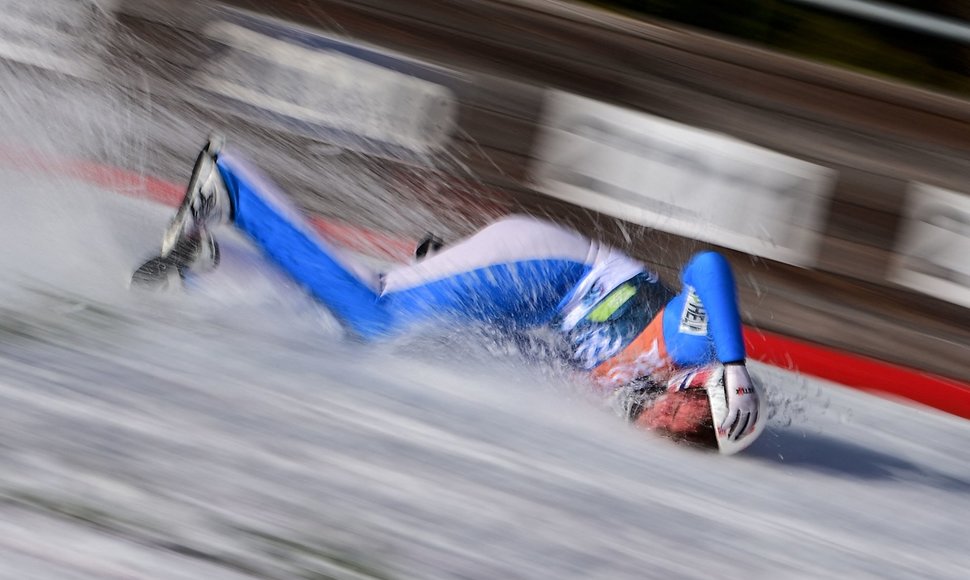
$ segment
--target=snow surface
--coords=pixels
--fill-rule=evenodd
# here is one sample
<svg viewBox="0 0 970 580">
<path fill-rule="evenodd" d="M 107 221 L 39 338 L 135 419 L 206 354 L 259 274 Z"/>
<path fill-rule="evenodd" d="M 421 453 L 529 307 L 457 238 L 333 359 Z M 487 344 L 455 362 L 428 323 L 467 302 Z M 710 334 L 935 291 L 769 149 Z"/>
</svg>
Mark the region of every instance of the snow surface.
<svg viewBox="0 0 970 580">
<path fill-rule="evenodd" d="M 0 520 L 0 577 L 7 578 L 648 578 L 965 578 L 970 565 L 970 422 L 872 397 L 765 366 L 753 369 L 770 390 L 774 412 L 766 435 L 745 453 L 732 458 L 681 447 L 630 428 L 597 406 L 557 371 L 527 365 L 521 355 L 486 341 L 449 334 L 373 347 L 347 342 L 327 314 L 264 266 L 246 244 L 224 231 L 228 268 L 188 294 L 156 295 L 127 289 L 130 270 L 155 250 L 170 209 L 96 188 L 78 180 L 7 168 L 0 171 Z"/>
<path fill-rule="evenodd" d="M 0 73 L 0 223 L 0 578 L 78 579 L 327 578 L 351 579 L 900 578 L 965 578 L 970 567 L 970 422 L 883 400 L 758 364 L 753 373 L 768 385 L 773 412 L 767 432 L 747 452 L 730 458 L 682 447 L 629 427 L 604 410 L 560 370 L 529 365 L 524 354 L 477 333 L 448 332 L 372 347 L 345 341 L 331 318 L 260 259 L 242 239 L 222 231 L 225 265 L 186 294 L 151 294 L 127 289 L 131 270 L 156 250 L 171 210 L 50 171 L 64 157 L 121 161 L 126 168 L 165 165 L 155 159 L 201 139 L 204 122 L 190 111 L 168 108 L 150 92 L 142 69 L 127 70 L 132 81 L 85 82 L 3 62 Z M 73 0 L 45 0 L 32 4 L 50 24 L 22 36 L 43 46 L 73 17 Z M 348 200 L 347 207 L 394 211 L 378 194 Z M 415 207 L 396 209 L 409 220 L 432 211 Z M 26 143 L 38 164 L 16 155 Z M 57 55 L 81 54 L 68 46 Z"/>
</svg>

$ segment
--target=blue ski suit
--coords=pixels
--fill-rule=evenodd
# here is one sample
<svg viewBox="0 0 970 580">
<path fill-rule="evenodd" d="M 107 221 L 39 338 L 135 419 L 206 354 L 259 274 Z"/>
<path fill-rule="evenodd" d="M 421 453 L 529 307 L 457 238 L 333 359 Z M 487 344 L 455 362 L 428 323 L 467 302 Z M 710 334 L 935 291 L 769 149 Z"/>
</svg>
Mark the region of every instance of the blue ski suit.
<svg viewBox="0 0 970 580">
<path fill-rule="evenodd" d="M 718 361 L 723 363 L 743 361 L 745 355 L 734 281 L 728 262 L 716 252 L 703 252 L 694 256 L 682 271 L 683 288 L 677 293 L 668 288 L 645 265 L 616 250 L 556 224 L 526 216 L 508 216 L 422 260 L 396 266 L 383 273 L 371 271 L 321 237 L 272 181 L 231 149 L 219 155 L 217 164 L 233 205 L 233 224 L 254 240 L 266 256 L 330 310 L 350 331 L 364 339 L 377 339 L 430 323 L 471 321 L 488 322 L 514 330 L 549 324 L 563 336 L 571 363 L 592 373 L 600 383 L 616 385 L 666 369 L 687 367 Z"/>
</svg>

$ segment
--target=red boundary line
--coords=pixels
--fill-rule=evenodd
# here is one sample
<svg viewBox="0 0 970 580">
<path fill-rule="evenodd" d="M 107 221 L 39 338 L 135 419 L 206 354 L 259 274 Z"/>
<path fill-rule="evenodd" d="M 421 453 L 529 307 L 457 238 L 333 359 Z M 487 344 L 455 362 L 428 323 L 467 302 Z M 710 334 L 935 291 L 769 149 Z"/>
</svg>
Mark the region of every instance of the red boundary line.
<svg viewBox="0 0 970 580">
<path fill-rule="evenodd" d="M 908 399 L 970 420 L 970 384 L 941 376 L 849 353 L 746 326 L 744 332 L 747 351 L 751 358 L 775 366 L 796 371 L 868 392 Z M 47 160 L 35 154 L 19 153 L 0 147 L 0 162 L 20 168 L 68 175 L 126 195 L 148 199 L 175 206 L 184 194 L 184 188 L 171 182 L 92 162 Z M 408 258 L 414 249 L 411 242 L 376 231 L 318 216 L 310 219 L 313 226 L 323 235 L 348 248 L 384 258 L 400 261 Z"/>
<path fill-rule="evenodd" d="M 7 147 L 0 146 L 0 164 L 20 169 L 69 176 L 128 196 L 146 199 L 173 206 L 180 202 L 184 193 L 184 187 L 164 180 L 143 175 L 126 170 L 93 162 L 57 159 L 36 153 L 23 152 Z M 323 235 L 342 246 L 355 251 L 365 252 L 376 257 L 401 261 L 408 259 L 413 254 L 414 244 L 383 233 L 319 216 L 309 217 L 310 223 Z"/>
<path fill-rule="evenodd" d="M 961 417 L 970 419 L 970 384 L 931 373 L 905 367 L 764 331 L 746 326 L 744 331 L 746 345 L 749 355 L 756 360 L 835 382 L 869 392 L 903 398 L 936 408 Z"/>
</svg>

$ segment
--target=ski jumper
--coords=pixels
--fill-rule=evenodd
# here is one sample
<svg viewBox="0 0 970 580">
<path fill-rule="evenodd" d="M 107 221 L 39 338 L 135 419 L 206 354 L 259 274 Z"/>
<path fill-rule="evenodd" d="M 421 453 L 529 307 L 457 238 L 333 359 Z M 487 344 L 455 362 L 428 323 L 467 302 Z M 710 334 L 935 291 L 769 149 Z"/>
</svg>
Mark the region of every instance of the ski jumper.
<svg viewBox="0 0 970 580">
<path fill-rule="evenodd" d="M 566 340 L 569 362 L 592 373 L 599 383 L 618 386 L 630 380 L 665 369 L 699 365 L 717 360 L 723 363 L 743 361 L 745 355 L 733 277 L 727 261 L 716 252 L 697 253 L 682 271 L 683 289 L 677 294 L 663 285 L 652 271 L 619 251 L 549 222 L 525 216 L 507 217 L 425 259 L 380 273 L 369 270 L 319 236 L 270 179 L 230 149 L 218 156 L 217 163 L 233 205 L 233 224 L 254 240 L 266 256 L 330 310 L 346 328 L 363 339 L 375 339 L 436 322 L 488 322 L 512 331 L 550 324 Z"/>
</svg>

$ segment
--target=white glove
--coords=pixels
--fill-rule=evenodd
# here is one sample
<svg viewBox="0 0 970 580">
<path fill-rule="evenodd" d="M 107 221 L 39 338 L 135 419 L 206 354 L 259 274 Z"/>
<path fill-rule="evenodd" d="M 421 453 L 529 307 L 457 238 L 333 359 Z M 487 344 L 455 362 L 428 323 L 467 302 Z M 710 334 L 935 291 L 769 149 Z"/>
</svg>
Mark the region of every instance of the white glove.
<svg viewBox="0 0 970 580">
<path fill-rule="evenodd" d="M 724 420 L 717 428 L 721 436 L 726 434 L 728 440 L 739 441 L 754 431 L 758 421 L 759 401 L 759 396 L 743 363 L 732 363 L 724 365 L 724 383 L 726 399 L 727 413 Z"/>
</svg>

